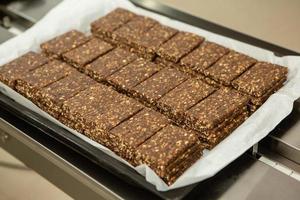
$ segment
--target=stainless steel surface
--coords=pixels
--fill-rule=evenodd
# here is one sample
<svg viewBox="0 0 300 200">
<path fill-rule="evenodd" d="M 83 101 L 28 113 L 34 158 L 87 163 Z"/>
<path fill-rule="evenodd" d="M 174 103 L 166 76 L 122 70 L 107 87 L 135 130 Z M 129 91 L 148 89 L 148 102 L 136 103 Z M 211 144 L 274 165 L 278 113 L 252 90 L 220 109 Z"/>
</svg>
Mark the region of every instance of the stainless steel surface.
<svg viewBox="0 0 300 200">
<path fill-rule="evenodd" d="M 26 19 L 34 23 L 35 23 L 40 19 L 52 8 L 62 1 L 63 0 L 31 0 L 23 1 L 25 0 L 21 1 L 13 1 L 6 6 L 6 9 L 10 12 L 14 13 L 17 15 L 21 16 Z"/>
<path fill-rule="evenodd" d="M 9 138 L 9 136 L 5 131 L 0 129 L 0 141 L 4 144 L 6 144 Z"/>
<path fill-rule="evenodd" d="M 7 29 L 3 28 L 0 26 L 0 44 L 4 42 L 13 37 L 13 34 L 8 31 Z"/>
<path fill-rule="evenodd" d="M 244 155 L 236 161 L 212 178 L 199 184 L 195 190 L 187 197 L 191 199 L 205 199 L 240 200 L 274 199 L 272 200 L 293 199 L 299 199 L 300 182 L 273 168 L 257 160 L 251 159 Z"/>
<path fill-rule="evenodd" d="M 294 108 L 292 112 L 287 118 L 283 120 L 281 124 L 277 126 L 275 130 L 270 134 L 264 143 L 264 145 L 268 148 L 273 152 L 275 152 L 288 159 L 298 164 L 299 166 L 300 162 L 300 101 L 296 101 L 294 104 Z"/>
<path fill-rule="evenodd" d="M 287 171 L 290 171 L 288 175 L 290 175 L 292 171 L 293 172 L 300 174 L 300 165 L 297 163 L 283 156 L 277 152 L 268 148 L 268 147 L 260 145 L 259 152 L 258 154 L 263 157 L 269 159 L 272 163 L 269 165 L 271 166 L 275 168 L 276 168 L 276 165 L 280 165 L 283 166 L 289 170 Z M 260 158 L 261 160 L 261 157 Z"/>
<path fill-rule="evenodd" d="M 42 18 L 45 14 L 59 3 L 62 1 L 60 0 L 25 0 L 27 1 L 21 0 L 17 0 L 13 1 L 8 1 L 0 2 L 0 20 L 2 20 L 2 26 L 7 28 L 11 33 L 18 34 L 28 29 Z"/>
</svg>

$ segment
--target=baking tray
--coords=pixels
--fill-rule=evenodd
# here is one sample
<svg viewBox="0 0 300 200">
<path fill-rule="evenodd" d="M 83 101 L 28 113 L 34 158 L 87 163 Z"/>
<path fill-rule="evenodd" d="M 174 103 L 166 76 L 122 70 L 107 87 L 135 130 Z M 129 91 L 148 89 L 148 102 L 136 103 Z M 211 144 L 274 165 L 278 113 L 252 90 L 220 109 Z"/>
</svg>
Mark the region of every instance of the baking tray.
<svg viewBox="0 0 300 200">
<path fill-rule="evenodd" d="M 123 180 L 139 187 L 142 187 L 158 195 L 163 198 L 182 198 L 198 184 L 195 184 L 165 192 L 158 192 L 153 185 L 145 181 L 144 177 L 139 174 L 133 169 L 121 162 L 111 157 L 95 147 L 91 146 L 88 142 L 84 141 L 64 128 L 58 126 L 54 123 L 23 106 L 1 93 L 0 94 L 0 106 L 14 116 L 20 119 L 29 125 L 34 127 L 40 130 L 57 141 L 72 149 L 90 160 Z M 136 5 L 152 11 L 193 25 L 207 30 L 213 32 L 234 38 L 235 39 L 273 51 L 277 55 L 299 55 L 298 53 L 254 38 L 215 24 L 168 7 L 151 1 L 152 3 L 148 4 L 149 1 L 132 1 Z"/>
</svg>

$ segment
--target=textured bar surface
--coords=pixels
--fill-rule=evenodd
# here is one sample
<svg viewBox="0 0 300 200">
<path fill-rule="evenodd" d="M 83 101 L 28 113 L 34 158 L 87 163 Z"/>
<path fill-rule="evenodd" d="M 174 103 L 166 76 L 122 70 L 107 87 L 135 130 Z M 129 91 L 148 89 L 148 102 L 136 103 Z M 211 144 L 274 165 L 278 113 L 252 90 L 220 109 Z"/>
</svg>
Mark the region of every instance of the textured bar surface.
<svg viewBox="0 0 300 200">
<path fill-rule="evenodd" d="M 205 98 L 213 92 L 215 91 L 215 88 L 209 85 L 198 79 L 194 78 L 193 79 L 189 79 L 182 83 L 162 97 L 158 102 L 158 107 L 169 116 L 176 119 L 176 120 L 180 122 L 184 119 L 184 112 L 186 111 L 200 101 Z"/>
<path fill-rule="evenodd" d="M 86 66 L 84 70 L 86 74 L 90 75 L 93 78 L 98 81 L 101 81 L 106 80 L 107 77 L 120 69 L 126 65 L 132 62 L 137 59 L 136 55 L 124 49 L 118 47 L 104 55 L 100 57 L 91 63 L 87 65 Z"/>
<path fill-rule="evenodd" d="M 169 182 L 168 177 L 172 175 L 172 171 L 178 171 L 177 167 L 179 167 L 182 161 L 186 158 L 190 157 L 195 150 L 191 152 L 191 149 L 200 149 L 200 151 L 196 157 L 189 162 L 191 163 L 186 163 L 186 168 L 192 165 L 196 160 L 200 158 L 202 148 L 196 135 L 194 132 L 188 131 L 173 125 L 169 125 L 161 130 L 137 148 L 136 153 L 135 162 L 138 164 L 146 164 L 150 166 L 157 174 L 168 182 Z M 173 165 L 175 167 L 168 168 L 169 165 Z"/>
<path fill-rule="evenodd" d="M 141 54 L 150 54 L 150 58 L 154 57 L 155 54 L 160 46 L 178 32 L 178 31 L 170 27 L 159 24 L 154 25 L 150 30 L 143 34 L 138 35 L 136 39 L 137 40 L 132 41 L 132 46 L 137 49 L 137 51 Z"/>
<path fill-rule="evenodd" d="M 121 43 L 129 45 L 132 45 L 132 42 L 135 41 L 138 36 L 146 32 L 147 31 L 157 23 L 155 20 L 147 17 L 142 16 L 138 16 L 134 18 L 133 19 L 123 26 L 122 26 L 113 32 L 112 37 L 113 41 L 118 42 L 116 43 Z"/>
<path fill-rule="evenodd" d="M 211 149 L 217 145 L 219 143 L 226 137 L 231 133 L 248 118 L 249 114 L 245 106 L 241 113 L 239 113 L 236 115 L 234 115 L 229 119 L 220 124 L 215 128 L 214 129 L 199 133 L 199 139 L 207 143 L 207 148 Z"/>
<path fill-rule="evenodd" d="M 64 78 L 45 87 L 40 90 L 41 94 L 41 98 L 39 101 L 40 103 L 46 111 L 55 117 L 57 117 L 61 112 L 61 107 L 62 103 L 68 99 L 69 99 L 78 93 L 97 83 L 94 80 L 85 75 L 75 71 L 75 72 Z"/>
<path fill-rule="evenodd" d="M 195 34 L 186 32 L 179 32 L 173 37 L 165 43 L 158 49 L 157 54 L 161 57 L 167 60 L 177 63 L 179 60 L 181 58 L 190 52 L 201 43 L 204 39 L 204 38 Z"/>
<path fill-rule="evenodd" d="M 19 78 L 23 76 L 28 72 L 37 68 L 43 65 L 48 62 L 48 60 L 44 55 L 33 52 L 29 52 L 0 67 L 0 81 L 11 87 L 15 87 L 15 81 Z"/>
<path fill-rule="evenodd" d="M 157 65 L 142 58 L 140 58 L 129 64 L 107 78 L 107 81 L 118 88 L 128 90 L 126 91 L 132 90 L 133 87 L 142 82 L 160 70 L 160 66 Z"/>
<path fill-rule="evenodd" d="M 106 15 L 98 19 L 91 23 L 91 32 L 96 35 L 99 36 L 104 37 L 108 37 L 110 38 L 113 31 L 120 27 L 129 21 L 137 15 L 127 10 L 120 8 L 116 8 L 116 9 L 112 11 Z"/>
<path fill-rule="evenodd" d="M 60 57 L 65 53 L 85 43 L 90 39 L 82 33 L 76 30 L 70 30 L 72 31 L 67 32 L 52 39 L 43 43 L 40 45 L 43 52 L 49 56 L 54 57 Z"/>
<path fill-rule="evenodd" d="M 233 86 L 238 90 L 252 96 L 259 97 L 263 96 L 269 90 L 278 82 L 281 80 L 286 78 L 288 71 L 289 70 L 285 67 L 265 62 L 259 62 L 256 64 L 251 68 L 234 81 L 233 82 Z"/>
<path fill-rule="evenodd" d="M 176 69 L 170 68 L 163 68 L 163 69 L 135 87 L 133 88 L 134 92 L 134 95 L 151 104 L 155 103 L 155 102 L 172 89 L 187 79 L 188 79 L 188 76 L 182 72 Z"/>
<path fill-rule="evenodd" d="M 62 117 L 77 125 L 76 129 L 80 132 L 83 132 L 84 127 L 85 129 L 84 122 L 85 124 L 84 116 L 90 113 L 94 113 L 101 109 L 98 105 L 102 105 L 106 99 L 100 98 L 97 97 L 107 96 L 111 96 L 112 98 L 116 98 L 116 94 L 114 90 L 111 88 L 101 84 L 96 84 L 92 86 L 85 90 L 80 92 L 73 97 L 67 100 L 63 103 L 62 110 Z M 94 108 L 98 106 L 98 110 Z"/>
<path fill-rule="evenodd" d="M 233 51 L 230 52 L 230 53 L 226 55 L 218 61 L 212 66 L 206 70 L 204 71 L 205 75 L 216 81 L 220 83 L 228 86 L 231 85 L 231 81 L 238 77 L 240 75 L 250 67 L 256 62 L 256 59 L 250 57 L 240 53 Z"/>
<path fill-rule="evenodd" d="M 212 42 L 205 41 L 197 48 L 180 60 L 180 64 L 186 72 L 204 73 L 204 70 L 211 66 L 213 64 L 222 57 L 230 51 L 226 48 L 222 46 Z"/>
<path fill-rule="evenodd" d="M 113 49 L 113 46 L 106 42 L 102 40 L 96 38 L 92 38 L 90 41 L 77 48 L 74 49 L 64 54 L 63 55 L 64 60 L 75 67 L 79 68 L 83 68 L 84 66 L 98 57 L 104 54 L 110 50 Z"/>
<path fill-rule="evenodd" d="M 275 84 L 262 96 L 260 97 L 251 96 L 250 94 L 251 103 L 258 106 L 262 105 L 271 95 L 277 91 L 282 87 L 283 87 L 283 86 L 287 79 L 288 78 L 284 77 Z"/>
<path fill-rule="evenodd" d="M 249 98 L 240 94 L 232 89 L 228 88 L 222 88 L 217 91 L 199 103 L 197 104 L 187 111 L 187 123 L 194 129 L 200 131 L 211 129 L 215 127 L 226 119 L 228 118 L 236 112 L 237 112 L 242 108 L 248 104 Z"/>
<path fill-rule="evenodd" d="M 166 126 L 170 121 L 164 116 L 157 112 L 147 108 L 145 108 L 135 115 L 126 121 L 117 126 L 110 131 L 112 139 L 114 143 L 114 151 L 123 157 L 131 161 L 134 157 L 134 150 L 140 145 L 162 128 Z"/>
<path fill-rule="evenodd" d="M 34 102 L 37 102 L 40 97 L 40 90 L 44 87 L 49 85 L 63 78 L 76 71 L 76 70 L 69 65 L 60 61 L 56 60 L 54 60 L 46 64 L 41 67 L 27 73 L 22 77 L 16 80 L 16 90 L 20 93 Z"/>
</svg>

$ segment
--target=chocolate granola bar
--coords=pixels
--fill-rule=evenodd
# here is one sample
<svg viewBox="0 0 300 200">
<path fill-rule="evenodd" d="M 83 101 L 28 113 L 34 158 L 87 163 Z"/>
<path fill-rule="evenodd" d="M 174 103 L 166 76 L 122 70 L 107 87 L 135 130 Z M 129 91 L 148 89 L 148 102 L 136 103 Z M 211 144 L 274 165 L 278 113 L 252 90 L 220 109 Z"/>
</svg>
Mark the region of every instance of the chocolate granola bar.
<svg viewBox="0 0 300 200">
<path fill-rule="evenodd" d="M 242 109 L 246 107 L 249 100 L 249 98 L 240 94 L 232 89 L 228 88 L 221 88 L 205 99 L 194 106 L 186 112 L 186 116 L 187 115 L 185 124 L 186 124 L 191 128 L 198 131 L 203 131 L 214 128 L 225 120 L 231 117 L 237 112 Z"/>
<path fill-rule="evenodd" d="M 195 49 L 190 53 L 180 60 L 180 65 L 184 70 L 185 71 L 189 73 L 199 73 L 203 74 L 205 69 L 209 67 L 217 61 L 222 57 L 230 51 L 226 48 L 222 46 L 212 42 L 204 41 L 199 47 Z"/>
<path fill-rule="evenodd" d="M 157 65 L 142 58 L 139 58 L 121 69 L 107 78 L 107 81 L 118 89 L 128 91 L 132 91 L 133 87 L 134 87 L 148 78 L 159 71 L 161 67 Z"/>
<path fill-rule="evenodd" d="M 243 74 L 240 77 L 233 81 L 232 85 L 239 91 L 246 94 L 250 95 L 252 103 L 257 105 L 261 105 L 270 95 L 280 88 L 287 78 L 288 69 L 285 67 L 265 62 L 259 62 Z"/>
<path fill-rule="evenodd" d="M 100 57 L 91 63 L 87 65 L 86 66 L 84 70 L 86 74 L 87 74 L 93 78 L 98 81 L 102 81 L 106 79 L 106 77 L 107 77 L 120 69 L 126 65 L 134 61 L 137 57 L 135 54 L 128 51 L 119 47 L 118 47 L 104 55 Z"/>
<path fill-rule="evenodd" d="M 256 59 L 250 57 L 240 53 L 233 51 L 231 51 L 231 52 L 223 57 L 212 66 L 205 70 L 204 73 L 207 76 L 217 82 L 227 86 L 230 86 L 232 81 L 242 74 L 244 72 L 254 64 L 256 63 Z"/>
<path fill-rule="evenodd" d="M 204 38 L 195 34 L 186 32 L 179 32 L 173 37 L 162 45 L 160 47 L 157 52 L 158 55 L 164 59 L 177 63 L 179 59 L 186 55 L 199 45 L 204 39 Z"/>
<path fill-rule="evenodd" d="M 132 46 L 133 40 L 134 42 L 138 36 L 139 38 L 139 35 L 143 34 L 156 24 L 158 23 L 154 20 L 150 18 L 142 16 L 137 16 L 123 26 L 122 26 L 116 30 L 112 33 L 112 40 L 120 45 L 121 44 Z"/>
<path fill-rule="evenodd" d="M 96 20 L 91 23 L 91 32 L 96 36 L 101 38 L 105 40 L 107 38 L 111 38 L 112 32 L 118 28 L 125 24 L 132 19 L 137 16 L 137 15 L 125 9 L 121 8 L 116 8 L 116 9 L 112 11 L 106 15 Z"/>
<path fill-rule="evenodd" d="M 70 64 L 77 68 L 82 69 L 87 64 L 91 62 L 97 58 L 98 57 L 104 54 L 110 50 L 114 48 L 112 45 L 104 41 L 97 38 L 92 38 L 91 40 L 84 44 L 64 54 L 63 55 L 63 59 Z"/>
<path fill-rule="evenodd" d="M 162 179 L 169 185 L 173 184 L 188 168 L 192 166 L 192 164 L 198 160 L 201 157 L 202 153 L 202 147 L 204 148 L 203 144 L 201 142 L 201 146 L 200 148 L 196 145 L 193 147 L 187 150 L 188 153 L 184 154 L 177 159 L 178 161 L 173 163 L 172 165 L 168 166 L 168 171 L 170 171 L 167 176 Z M 190 156 L 185 156 L 188 155 Z M 181 164 L 176 164 L 179 163 Z"/>
<path fill-rule="evenodd" d="M 168 68 L 164 68 L 152 76 L 136 86 L 132 89 L 134 94 L 133 95 L 138 98 L 150 104 L 155 104 L 157 101 L 159 99 L 168 92 L 184 81 L 189 78 L 187 75 L 180 71 L 179 70 L 167 67 Z"/>
<path fill-rule="evenodd" d="M 83 131 L 85 127 L 85 121 L 84 116 L 90 113 L 92 113 L 99 112 L 94 108 L 96 107 L 103 104 L 104 100 L 103 98 L 97 98 L 99 97 L 106 96 L 104 95 L 115 97 L 116 95 L 115 91 L 111 88 L 107 86 L 98 83 L 80 92 L 71 98 L 63 102 L 62 108 L 62 112 L 60 118 L 62 119 L 61 121 L 67 122 L 69 123 L 65 125 L 72 124 L 73 124 L 73 128 L 79 132 L 83 132 Z"/>
<path fill-rule="evenodd" d="M 105 124 L 105 128 L 107 129 L 111 129 L 117 125 L 130 117 L 136 113 L 143 108 L 145 107 L 137 101 L 124 95 L 118 93 L 117 92 L 118 96 L 103 106 L 105 111 L 102 113 L 100 122 Z"/>
<path fill-rule="evenodd" d="M 94 80 L 83 74 L 75 71 L 68 76 L 53 83 L 45 87 L 40 90 L 41 96 L 41 100 L 40 98 L 39 103 L 43 110 L 47 112 L 56 118 L 58 117 L 61 112 L 61 107 L 63 102 L 72 97 L 81 91 L 82 91 L 97 83 Z"/>
<path fill-rule="evenodd" d="M 56 60 L 52 60 L 54 61 L 49 62 L 41 67 L 27 73 L 23 76 L 16 80 L 16 85 L 15 87 L 18 92 L 34 102 L 34 103 L 38 103 L 38 101 L 40 98 L 40 91 L 42 88 L 47 86 L 69 75 L 70 74 L 75 72 L 76 70 L 69 65 L 63 62 Z"/>
<path fill-rule="evenodd" d="M 135 155 L 134 156 L 135 149 L 162 128 L 166 126 L 170 122 L 167 118 L 159 113 L 148 108 L 145 108 L 139 112 L 135 115 L 120 124 L 111 130 L 110 133 L 111 140 L 113 143 L 113 151 L 119 155 L 132 163 Z"/>
<path fill-rule="evenodd" d="M 198 136 L 200 140 L 206 143 L 206 148 L 211 149 L 217 145 L 219 143 L 226 137 L 231 133 L 248 118 L 249 114 L 249 113 L 246 107 L 245 107 L 231 117 L 227 119 L 223 122 L 213 129 L 208 130 L 200 132 L 198 132 Z"/>
<path fill-rule="evenodd" d="M 193 164 L 197 160 L 201 157 L 202 147 L 195 133 L 191 131 L 187 131 L 174 125 L 170 125 L 165 127 L 158 132 L 145 142 L 136 149 L 136 155 L 135 160 L 136 164 L 146 164 L 156 172 L 156 174 L 165 180 L 168 185 L 172 184 L 175 179 L 171 177 L 177 174 L 180 170 L 185 170 Z M 190 162 L 184 162 L 188 160 Z"/>
<path fill-rule="evenodd" d="M 158 49 L 162 44 L 168 40 L 178 32 L 178 31 L 170 27 L 159 24 L 156 24 L 149 30 L 143 34 L 141 34 L 137 35 L 136 39 L 131 42 L 131 44 L 136 51 L 137 52 L 143 57 L 149 59 L 153 59 Z"/>
<path fill-rule="evenodd" d="M 27 53 L 2 66 L 0 68 L 0 81 L 9 86 L 13 88 L 14 88 L 15 85 L 15 81 L 19 78 L 23 76 L 30 71 L 35 69 L 47 63 L 49 61 L 48 60 L 44 55 L 33 52 L 32 53 L 31 51 Z"/>
<path fill-rule="evenodd" d="M 100 109 L 104 111 L 100 111 L 97 113 L 91 114 L 84 116 L 86 122 L 85 127 L 84 133 L 89 136 L 96 141 L 102 143 L 109 148 L 113 148 L 113 141 L 109 135 L 109 131 L 116 126 L 129 118 L 135 114 L 144 107 L 141 104 L 134 100 L 124 95 L 120 95 L 112 101 L 105 101 L 102 105 Z M 111 97 L 103 97 L 103 99 L 111 99 Z M 96 109 L 98 110 L 98 106 Z"/>
<path fill-rule="evenodd" d="M 86 36 L 82 33 L 76 30 L 72 30 L 68 32 L 67 32 L 52 39 L 41 44 L 40 46 L 43 52 L 48 56 L 57 58 L 63 56 L 61 55 L 87 42 L 90 38 L 91 37 Z"/>
<path fill-rule="evenodd" d="M 279 81 L 266 92 L 263 96 L 259 97 L 255 97 L 250 95 L 251 103 L 254 105 L 258 106 L 257 108 L 263 104 L 271 95 L 277 91 L 282 87 L 283 87 L 283 86 L 287 79 L 287 77 L 285 77 Z"/>
<path fill-rule="evenodd" d="M 192 78 L 185 81 L 176 87 L 165 95 L 159 100 L 158 101 L 157 105 L 160 110 L 161 110 L 171 118 L 175 120 L 179 123 L 183 121 L 184 117 L 184 113 L 190 108 L 208 96 L 213 92 L 215 91 L 215 88 L 211 86 L 196 78 Z"/>
</svg>

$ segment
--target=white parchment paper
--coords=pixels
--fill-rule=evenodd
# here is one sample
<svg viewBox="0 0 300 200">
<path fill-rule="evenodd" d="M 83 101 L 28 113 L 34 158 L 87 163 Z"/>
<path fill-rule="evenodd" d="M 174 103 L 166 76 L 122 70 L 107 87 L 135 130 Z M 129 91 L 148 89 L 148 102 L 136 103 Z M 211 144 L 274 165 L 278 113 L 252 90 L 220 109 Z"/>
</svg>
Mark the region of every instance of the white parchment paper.
<svg viewBox="0 0 300 200">
<path fill-rule="evenodd" d="M 291 112 L 295 100 L 300 97 L 300 57 L 293 56 L 279 57 L 274 56 L 272 52 L 228 38 L 158 15 L 136 7 L 126 0 L 65 0 L 60 4 L 49 12 L 46 16 L 30 29 L 18 36 L 6 42 L 0 46 L 0 65 L 1 65 L 31 50 L 39 51 L 39 44 L 55 36 L 63 33 L 71 29 L 76 29 L 89 33 L 89 24 L 95 19 L 104 15 L 118 6 L 126 8 L 140 14 L 152 17 L 164 24 L 178 29 L 195 33 L 205 37 L 208 40 L 213 41 L 225 46 L 249 55 L 259 60 L 267 61 L 289 67 L 288 80 L 284 87 L 270 97 L 266 103 L 229 136 L 212 150 L 208 152 L 182 175 L 173 185 L 167 186 L 149 167 L 142 165 L 135 168 L 140 174 L 145 176 L 146 180 L 156 186 L 157 190 L 161 191 L 165 191 L 184 186 L 201 181 L 212 176 L 238 157 L 253 145 L 263 138 L 283 119 Z M 71 129 L 66 127 L 46 113 L 41 110 L 29 101 L 11 89 L 0 83 L 0 90 L 4 93 L 18 102 L 64 127 L 68 129 L 74 134 L 102 150 L 108 154 L 123 162 L 127 163 L 108 149 Z"/>
</svg>

